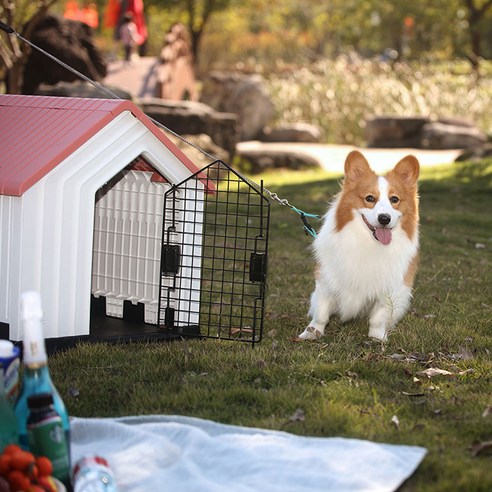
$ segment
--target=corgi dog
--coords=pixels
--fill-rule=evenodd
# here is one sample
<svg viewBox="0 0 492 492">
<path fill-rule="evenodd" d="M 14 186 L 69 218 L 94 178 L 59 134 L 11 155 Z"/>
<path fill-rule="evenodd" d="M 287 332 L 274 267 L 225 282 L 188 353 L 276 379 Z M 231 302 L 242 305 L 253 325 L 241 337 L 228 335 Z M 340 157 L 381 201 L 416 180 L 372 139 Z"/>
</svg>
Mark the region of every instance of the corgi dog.
<svg viewBox="0 0 492 492">
<path fill-rule="evenodd" d="M 390 331 L 408 310 L 412 296 L 412 288 L 417 268 L 419 252 L 419 203 L 417 182 L 420 168 L 418 160 L 412 154 L 403 158 L 384 176 L 377 176 L 364 156 L 359 151 L 352 151 L 347 156 L 344 168 L 344 178 L 341 190 L 330 206 L 324 218 L 324 222 L 313 244 L 315 259 L 317 263 L 315 289 L 311 296 L 310 322 L 307 328 L 299 335 L 300 339 L 313 340 L 322 337 L 330 316 L 337 314 L 342 322 L 363 316 L 369 316 L 369 337 L 384 341 Z"/>
</svg>

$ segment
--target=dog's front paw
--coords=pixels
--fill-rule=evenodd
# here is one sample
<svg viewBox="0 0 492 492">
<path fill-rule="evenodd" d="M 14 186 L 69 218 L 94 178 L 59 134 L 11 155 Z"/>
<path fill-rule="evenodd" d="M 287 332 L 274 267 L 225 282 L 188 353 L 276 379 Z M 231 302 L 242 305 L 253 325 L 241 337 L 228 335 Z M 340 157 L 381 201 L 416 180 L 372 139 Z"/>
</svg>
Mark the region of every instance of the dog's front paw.
<svg viewBox="0 0 492 492">
<path fill-rule="evenodd" d="M 370 327 L 369 332 L 369 337 L 376 340 L 383 342 L 387 340 L 387 331 L 384 327 L 380 328 Z"/>
<path fill-rule="evenodd" d="M 308 326 L 298 337 L 299 339 L 306 340 L 315 340 L 321 337 L 322 333 L 318 330 L 310 326 Z"/>
</svg>

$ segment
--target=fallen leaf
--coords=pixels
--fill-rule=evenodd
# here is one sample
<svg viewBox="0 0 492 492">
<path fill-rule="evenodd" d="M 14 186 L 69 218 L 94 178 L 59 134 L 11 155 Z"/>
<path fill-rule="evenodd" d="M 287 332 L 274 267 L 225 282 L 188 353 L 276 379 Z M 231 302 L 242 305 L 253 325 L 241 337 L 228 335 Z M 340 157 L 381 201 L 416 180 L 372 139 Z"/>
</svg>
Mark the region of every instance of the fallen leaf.
<svg viewBox="0 0 492 492">
<path fill-rule="evenodd" d="M 451 358 L 457 360 L 457 359 L 462 360 L 468 360 L 473 359 L 473 353 L 472 351 L 468 349 L 463 347 L 459 347 L 459 351 L 455 354 L 451 354 Z"/>
<path fill-rule="evenodd" d="M 404 391 L 402 391 L 402 394 L 406 396 L 413 397 L 420 397 L 425 396 L 425 393 L 421 392 L 416 393 L 412 393 Z"/>
<path fill-rule="evenodd" d="M 455 375 L 453 373 L 446 370 L 441 369 L 437 368 L 431 368 L 433 367 L 417 372 L 417 375 L 421 376 L 425 376 L 429 378 L 431 378 L 437 376 L 451 376 Z"/>
<path fill-rule="evenodd" d="M 391 355 L 390 354 L 389 358 L 394 360 L 397 361 L 402 361 L 406 360 L 406 356 L 403 354 L 395 353 Z"/>
<path fill-rule="evenodd" d="M 291 342 L 300 343 L 305 341 L 306 340 L 299 338 L 301 337 L 292 337 L 290 340 Z"/>
<path fill-rule="evenodd" d="M 482 414 L 483 419 L 484 418 L 492 414 L 492 406 L 488 406 L 484 411 Z"/>
<path fill-rule="evenodd" d="M 72 386 L 68 388 L 68 392 L 70 396 L 74 398 L 78 398 L 80 395 L 80 393 L 78 389 Z"/>
<path fill-rule="evenodd" d="M 231 328 L 230 331 L 231 336 L 243 333 L 251 333 L 254 331 L 250 328 L 248 327 L 244 327 L 242 328 Z"/>
<path fill-rule="evenodd" d="M 484 441 L 486 442 L 481 442 L 475 443 L 471 446 L 471 450 L 472 456 L 476 457 L 480 455 L 485 454 L 492 453 L 492 441 Z"/>
<path fill-rule="evenodd" d="M 289 421 L 292 422 L 301 422 L 305 420 L 305 411 L 299 408 L 289 417 Z"/>
</svg>

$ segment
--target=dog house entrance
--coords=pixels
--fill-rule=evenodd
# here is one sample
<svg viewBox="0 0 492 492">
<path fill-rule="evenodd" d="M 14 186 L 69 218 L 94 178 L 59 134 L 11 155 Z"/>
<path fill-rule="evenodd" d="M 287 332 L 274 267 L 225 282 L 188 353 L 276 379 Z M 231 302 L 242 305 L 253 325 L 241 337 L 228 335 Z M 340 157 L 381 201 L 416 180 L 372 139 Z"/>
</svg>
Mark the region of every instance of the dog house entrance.
<svg viewBox="0 0 492 492">
<path fill-rule="evenodd" d="M 269 202 L 260 189 L 252 186 L 221 161 L 216 161 L 177 185 L 172 185 L 142 158 L 138 158 L 119 173 L 96 193 L 95 204 L 90 337 L 94 339 L 128 339 L 177 337 L 186 335 L 256 342 L 261 339 L 263 323 L 269 217 Z"/>
<path fill-rule="evenodd" d="M 160 295 L 158 318 L 159 330 L 176 334 L 255 342 L 260 341 L 262 334 L 267 263 L 267 253 L 269 218 L 269 203 L 262 191 L 253 187 L 222 161 L 216 161 L 165 193 Z"/>
</svg>

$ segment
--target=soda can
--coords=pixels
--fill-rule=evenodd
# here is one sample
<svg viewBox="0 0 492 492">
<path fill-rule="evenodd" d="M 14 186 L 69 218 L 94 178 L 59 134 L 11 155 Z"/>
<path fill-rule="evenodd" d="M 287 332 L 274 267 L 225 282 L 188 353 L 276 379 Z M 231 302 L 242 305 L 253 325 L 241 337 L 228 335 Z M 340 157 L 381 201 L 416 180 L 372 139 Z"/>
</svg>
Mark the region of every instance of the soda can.
<svg viewBox="0 0 492 492">
<path fill-rule="evenodd" d="M 5 386 L 5 392 L 13 406 L 17 399 L 19 392 L 19 379 L 20 357 L 20 348 L 16 346 L 11 342 L 7 340 L 0 340 L 0 368 L 3 372 L 3 378 Z"/>
<path fill-rule="evenodd" d="M 89 455 L 83 457 L 77 461 L 73 468 L 72 478 L 73 488 L 73 492 L 117 492 L 115 478 L 106 459 L 97 455 Z"/>
</svg>

